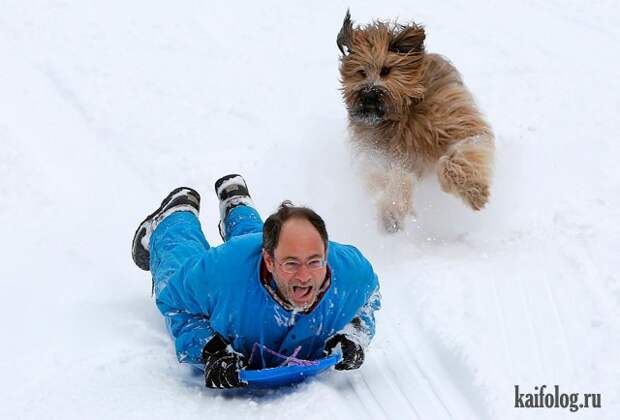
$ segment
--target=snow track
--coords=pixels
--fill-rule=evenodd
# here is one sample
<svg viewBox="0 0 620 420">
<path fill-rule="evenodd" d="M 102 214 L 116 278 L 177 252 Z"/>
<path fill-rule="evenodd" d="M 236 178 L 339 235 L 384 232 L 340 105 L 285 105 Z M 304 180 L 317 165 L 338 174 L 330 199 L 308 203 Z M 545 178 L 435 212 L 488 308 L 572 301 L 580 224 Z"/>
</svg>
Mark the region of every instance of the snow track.
<svg viewBox="0 0 620 420">
<path fill-rule="evenodd" d="M 614 55 L 620 36 L 620 12 L 617 0 L 508 2 L 491 9 L 486 2 L 457 0 L 448 3 L 399 1 L 316 4 L 300 2 L 251 2 L 235 4 L 212 2 L 126 2 L 30 1 L 4 1 L 0 18 L 0 219 L 0 273 L 5 318 L 0 356 L 0 419 L 136 418 L 367 419 L 620 419 L 620 280 L 617 260 L 620 249 L 620 205 L 618 60 Z M 217 245 L 217 202 L 211 186 L 224 173 L 243 173 L 261 214 L 267 215 L 284 199 L 311 206 L 324 216 L 332 239 L 357 245 L 370 258 L 381 280 L 384 307 L 377 313 L 377 334 L 361 370 L 347 373 L 333 371 L 289 389 L 208 391 L 190 368 L 178 364 L 161 319 L 149 297 L 150 279 L 133 266 L 128 249 L 136 225 L 174 186 L 191 185 L 203 194 L 201 218 L 207 238 Z M 366 22 L 384 16 L 418 20 L 427 28 L 427 50 L 447 55 L 460 71 L 497 134 L 497 166 L 490 207 L 472 214 L 459 201 L 440 192 L 434 180 L 423 182 L 416 191 L 417 220 L 409 220 L 405 231 L 392 236 L 380 233 L 372 204 L 351 166 L 346 130 L 346 116 L 338 88 L 336 35 L 349 5 L 355 21 Z M 539 385 L 559 385 L 564 393 L 601 393 L 602 409 L 514 409 L 514 385 L 529 393 Z"/>
</svg>

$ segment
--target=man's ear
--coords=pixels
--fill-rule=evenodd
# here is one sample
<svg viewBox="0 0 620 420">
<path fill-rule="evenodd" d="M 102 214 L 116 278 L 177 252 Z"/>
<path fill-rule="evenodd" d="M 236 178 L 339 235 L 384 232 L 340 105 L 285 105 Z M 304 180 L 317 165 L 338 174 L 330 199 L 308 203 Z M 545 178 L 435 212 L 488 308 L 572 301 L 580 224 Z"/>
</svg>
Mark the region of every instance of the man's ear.
<svg viewBox="0 0 620 420">
<path fill-rule="evenodd" d="M 272 274 L 273 274 L 274 268 L 274 263 L 273 259 L 269 253 L 264 249 L 263 248 L 262 253 L 263 259 L 267 268 L 268 271 Z"/>
</svg>

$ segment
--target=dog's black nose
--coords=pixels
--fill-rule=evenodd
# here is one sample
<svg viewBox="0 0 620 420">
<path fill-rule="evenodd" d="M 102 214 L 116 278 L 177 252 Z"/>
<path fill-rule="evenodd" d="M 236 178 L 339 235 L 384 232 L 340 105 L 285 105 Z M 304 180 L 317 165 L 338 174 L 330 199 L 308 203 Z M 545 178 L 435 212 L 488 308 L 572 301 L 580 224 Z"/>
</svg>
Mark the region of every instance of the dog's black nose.
<svg viewBox="0 0 620 420">
<path fill-rule="evenodd" d="M 379 91 L 374 89 L 372 90 L 368 90 L 363 92 L 361 96 L 361 102 L 363 106 L 368 107 L 373 107 L 377 105 L 380 101 L 380 96 L 381 96 Z"/>
<path fill-rule="evenodd" d="M 361 108 L 363 113 L 368 113 L 383 114 L 382 95 L 380 91 L 376 89 L 370 89 L 363 92 L 360 97 Z"/>
</svg>

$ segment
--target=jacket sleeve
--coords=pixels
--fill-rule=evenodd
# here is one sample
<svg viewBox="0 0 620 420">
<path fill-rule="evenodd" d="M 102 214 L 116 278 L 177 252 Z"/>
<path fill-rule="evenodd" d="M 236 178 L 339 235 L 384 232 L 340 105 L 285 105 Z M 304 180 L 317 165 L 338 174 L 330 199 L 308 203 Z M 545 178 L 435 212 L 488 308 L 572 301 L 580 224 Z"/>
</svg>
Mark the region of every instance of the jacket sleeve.
<svg viewBox="0 0 620 420">
<path fill-rule="evenodd" d="M 341 262 L 343 272 L 348 273 L 351 279 L 347 287 L 353 295 L 346 300 L 357 301 L 359 306 L 355 311 L 351 321 L 335 334 L 343 334 L 348 338 L 366 348 L 372 340 L 375 334 L 375 311 L 379 310 L 381 306 L 381 295 L 379 289 L 379 282 L 377 274 L 375 273 L 371 264 L 356 247 L 349 245 L 339 245 L 334 247 Z"/>
<path fill-rule="evenodd" d="M 375 287 L 365 304 L 361 307 L 353 320 L 342 329 L 338 334 L 343 334 L 348 338 L 361 345 L 364 349 L 368 347 L 375 334 L 375 321 L 374 312 L 380 309 L 381 305 L 381 296 L 379 290 L 378 282 L 375 281 Z"/>
<path fill-rule="evenodd" d="M 205 296 L 201 289 L 205 287 L 204 264 L 200 261 L 195 263 L 190 262 L 171 277 L 166 286 L 158 295 L 156 303 L 160 311 L 164 315 L 168 329 L 174 339 L 177 358 L 180 362 L 198 364 L 202 364 L 202 352 L 204 347 L 215 334 L 211 326 L 209 318 L 211 311 L 210 299 L 196 299 L 197 296 Z"/>
<path fill-rule="evenodd" d="M 166 319 L 166 325 L 174 340 L 176 354 L 179 362 L 186 363 L 203 364 L 202 351 L 209 341 L 215 334 L 209 322 L 208 316 L 201 314 L 196 314 L 184 309 L 180 309 L 170 305 L 163 300 L 158 299 L 157 306 Z"/>
</svg>

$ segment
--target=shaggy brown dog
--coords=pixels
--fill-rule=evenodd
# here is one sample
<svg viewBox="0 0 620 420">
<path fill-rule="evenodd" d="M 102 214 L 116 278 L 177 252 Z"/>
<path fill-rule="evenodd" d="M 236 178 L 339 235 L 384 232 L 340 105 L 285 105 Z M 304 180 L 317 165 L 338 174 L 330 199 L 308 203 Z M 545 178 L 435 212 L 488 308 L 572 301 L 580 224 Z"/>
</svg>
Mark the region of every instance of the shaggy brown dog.
<svg viewBox="0 0 620 420">
<path fill-rule="evenodd" d="M 370 188 L 379 194 L 378 209 L 384 228 L 393 232 L 400 229 L 406 216 L 414 213 L 412 201 L 415 180 L 434 170 L 444 191 L 456 195 L 474 210 L 480 210 L 488 201 L 494 149 L 493 135 L 489 126 L 483 119 L 457 70 L 444 57 L 424 52 L 425 30 L 417 24 L 402 25 L 395 23 L 375 22 L 369 25 L 354 28 L 348 11 L 337 39 L 337 45 L 342 53 L 340 69 L 343 96 L 347 107 L 353 142 L 365 162 L 364 171 Z"/>
</svg>

